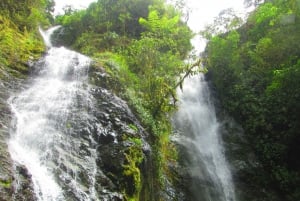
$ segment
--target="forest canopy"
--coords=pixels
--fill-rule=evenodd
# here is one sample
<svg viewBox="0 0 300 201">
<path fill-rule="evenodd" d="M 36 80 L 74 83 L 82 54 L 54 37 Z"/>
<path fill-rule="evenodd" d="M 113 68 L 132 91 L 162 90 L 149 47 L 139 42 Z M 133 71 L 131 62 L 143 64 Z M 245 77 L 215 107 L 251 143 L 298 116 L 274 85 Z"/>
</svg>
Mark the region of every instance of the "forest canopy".
<svg viewBox="0 0 300 201">
<path fill-rule="evenodd" d="M 169 136 L 172 132 L 169 114 L 177 109 L 174 103 L 176 100 L 176 88 L 178 84 L 178 76 L 186 70 L 186 66 L 184 60 L 192 48 L 190 40 L 194 35 L 186 23 L 181 20 L 182 13 L 173 6 L 167 4 L 162 0 L 99 0 L 93 3 L 85 10 L 76 10 L 68 9 L 64 15 L 57 16 L 55 22 L 63 26 L 54 33 L 53 41 L 57 45 L 63 45 L 92 57 L 101 67 L 102 65 L 114 80 L 110 82 L 110 86 L 114 91 L 127 100 L 131 107 L 139 117 L 143 125 L 151 135 L 153 153 L 155 169 L 155 183 L 162 185 L 164 181 L 162 179 L 168 169 L 167 164 L 171 161 L 176 159 L 176 152 L 169 140 Z M 128 195 L 131 197 L 138 197 L 138 189 L 135 195 Z"/>
<path fill-rule="evenodd" d="M 54 41 L 58 44 L 66 45 L 92 57 L 99 60 L 105 58 L 108 54 L 115 55 L 109 58 L 115 58 L 111 62 L 119 65 L 114 73 L 118 74 L 120 79 L 125 82 L 121 84 L 129 91 L 134 91 L 138 97 L 143 99 L 143 107 L 154 116 L 162 114 L 170 109 L 169 105 L 169 94 L 175 94 L 176 77 L 185 70 L 183 61 L 192 48 L 190 41 L 193 35 L 187 24 L 181 20 L 181 12 L 173 7 L 160 0 L 135 0 L 117 1 L 99 0 L 89 6 L 86 10 L 74 11 L 70 11 L 65 14 L 56 18 L 56 23 L 64 25 L 61 29 L 55 33 L 60 37 L 55 37 Z M 128 76 L 132 77 L 128 80 Z"/>
<path fill-rule="evenodd" d="M 205 64 L 209 71 L 208 75 L 213 82 L 218 95 L 224 108 L 243 126 L 245 133 L 266 171 L 268 175 L 263 175 L 260 181 L 276 190 L 284 200 L 296 201 L 300 199 L 300 165 L 298 155 L 300 151 L 299 147 L 300 141 L 300 81 L 300 2 L 296 0 L 271 0 L 260 4 L 249 16 L 246 23 L 239 28 L 211 38 L 206 49 Z"/>
<path fill-rule="evenodd" d="M 26 64 L 29 60 L 37 59 L 45 49 L 38 31 L 38 26 L 41 25 L 48 26 L 53 19 L 51 13 L 53 11 L 54 1 L 50 0 L 12 1 L 14 0 L 1 0 L 0 5 L 0 50 L 1 48 L 0 57 L 0 68 L 3 76 L 5 71 L 15 74 L 19 72 L 27 72 L 28 70 Z"/>
<path fill-rule="evenodd" d="M 155 183 L 162 184 L 162 174 L 167 174 L 167 161 L 176 160 L 176 153 L 168 139 L 172 131 L 168 115 L 176 109 L 176 88 L 179 84 L 178 77 L 188 69 L 184 62 L 192 47 L 189 41 L 194 35 L 182 18 L 182 12 L 174 7 L 167 4 L 162 0 L 98 0 L 84 10 L 65 9 L 66 13 L 53 19 L 52 15 L 54 0 L 0 0 L 0 79 L 7 73 L 18 75 L 28 73 L 28 61 L 38 59 L 44 51 L 44 46 L 38 32 L 38 25 L 46 28 L 54 23 L 62 26 L 56 31 L 52 41 L 57 45 L 63 45 L 92 57 L 94 61 L 94 68 L 104 67 L 110 78 L 109 83 L 113 91 L 126 99 L 146 129 L 151 135 L 153 153 L 157 171 Z M 300 0 L 247 0 L 248 5 L 255 5 L 256 9 L 251 12 L 245 24 L 231 12 L 228 18 L 223 18 L 226 22 L 220 32 L 215 25 L 202 32 L 209 41 L 202 59 L 205 66 L 208 70 L 207 76 L 212 82 L 222 106 L 243 127 L 246 136 L 265 170 L 266 174 L 260 174 L 258 180 L 264 186 L 268 186 L 278 193 L 282 200 L 291 201 L 300 200 L 300 162 L 299 158 L 300 148 L 300 43 Z M 139 197 L 140 188 L 136 188 L 132 197 Z M 138 156 L 136 161 L 131 161 L 133 165 L 141 163 Z M 261 198 L 261 200 L 272 200 L 271 196 Z M 219 26 L 225 21 L 219 21 Z"/>
</svg>

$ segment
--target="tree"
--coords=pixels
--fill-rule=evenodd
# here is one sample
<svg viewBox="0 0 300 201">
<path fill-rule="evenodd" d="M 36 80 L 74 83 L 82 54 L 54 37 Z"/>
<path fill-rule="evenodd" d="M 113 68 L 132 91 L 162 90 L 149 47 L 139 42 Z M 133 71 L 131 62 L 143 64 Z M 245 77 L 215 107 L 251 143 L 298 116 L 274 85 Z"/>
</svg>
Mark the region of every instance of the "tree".
<svg viewBox="0 0 300 201">
<path fill-rule="evenodd" d="M 300 183 L 300 166 L 296 157 L 299 152 L 298 144 L 300 140 L 299 125 L 300 119 L 299 112 L 299 92 L 300 86 L 299 61 L 300 57 L 299 44 L 300 38 L 299 9 L 294 0 L 274 0 L 260 4 L 250 15 L 246 23 L 236 30 L 229 30 L 216 36 L 210 35 L 205 58 L 208 74 L 213 82 L 223 106 L 243 127 L 247 136 L 265 169 L 270 170 L 261 180 L 271 186 L 281 195 L 283 200 L 292 201 L 300 199 L 300 192 L 298 187 Z"/>
</svg>

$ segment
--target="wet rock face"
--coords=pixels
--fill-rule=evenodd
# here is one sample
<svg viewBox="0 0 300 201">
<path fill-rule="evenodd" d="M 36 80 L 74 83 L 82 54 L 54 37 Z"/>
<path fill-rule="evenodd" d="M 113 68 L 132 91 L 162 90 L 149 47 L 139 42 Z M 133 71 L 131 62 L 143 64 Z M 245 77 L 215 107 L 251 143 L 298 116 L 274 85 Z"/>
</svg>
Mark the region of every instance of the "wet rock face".
<svg viewBox="0 0 300 201">
<path fill-rule="evenodd" d="M 149 145 L 146 140 L 147 134 L 142 127 L 127 105 L 125 101 L 113 94 L 108 88 L 111 84 L 111 81 L 102 68 L 94 68 L 90 70 L 89 80 L 89 84 L 84 84 L 83 89 L 76 92 L 75 100 L 65 116 L 53 113 L 49 114 L 51 123 L 56 130 L 62 133 L 59 139 L 48 146 L 53 146 L 53 150 L 49 154 L 45 154 L 46 160 L 45 165 L 53 172 L 55 180 L 62 189 L 64 198 L 71 200 L 80 200 L 87 195 L 94 194 L 92 197 L 101 200 L 106 200 L 117 201 L 126 200 L 124 193 L 131 197 L 137 192 L 141 190 L 138 184 L 139 180 L 144 180 L 144 174 L 150 161 L 151 150 Z M 24 80 L 9 80 L 5 82 L 0 81 L 0 167 L 0 201 L 21 200 L 32 201 L 37 200 L 35 194 L 30 170 L 27 170 L 25 166 L 18 164 L 14 164 L 10 157 L 7 146 L 7 141 L 11 127 L 12 115 L 7 100 L 10 94 L 15 90 L 20 90 L 27 86 Z M 38 74 L 39 70 L 31 69 L 33 75 Z M 147 175 L 151 178 L 151 173 Z M 81 191 L 76 191 L 79 187 Z"/>
<path fill-rule="evenodd" d="M 37 200 L 36 195 L 35 197 L 34 189 L 31 178 L 31 174 L 30 174 L 25 166 L 21 165 L 16 165 L 15 168 L 15 185 L 14 194 L 13 196 L 14 200 L 23 201 L 33 201 Z"/>
<path fill-rule="evenodd" d="M 0 161 L 0 200 L 11 200 L 13 189 L 12 183 L 13 179 L 12 163 L 7 149 L 6 139 L 7 139 L 9 134 L 7 126 L 9 121 L 9 110 L 6 105 L 3 99 L 1 99 L 0 106 L 0 114 L 1 112 L 0 121 L 0 156 L 1 154 Z M 1 88 L 0 90 L 2 93 L 3 89 L 4 88 Z M 1 93 L 1 98 L 3 97 Z"/>
<path fill-rule="evenodd" d="M 231 165 L 231 169 L 233 177 L 235 184 L 235 189 L 237 197 L 239 201 L 253 201 L 251 200 L 260 201 L 268 200 L 277 201 L 282 200 L 274 190 L 272 190 L 270 186 L 267 186 L 260 181 L 267 173 L 257 158 L 253 149 L 251 145 L 247 140 L 243 133 L 243 129 L 234 121 L 225 115 L 221 117 L 223 117 L 223 124 L 221 128 L 226 149 L 226 153 L 228 160 Z"/>
<path fill-rule="evenodd" d="M 135 176 L 140 177 L 139 171 L 125 175 L 125 170 L 129 168 L 129 164 L 133 164 L 134 168 L 141 168 L 149 158 L 151 152 L 150 147 L 146 141 L 147 136 L 140 124 L 127 105 L 126 102 L 115 95 L 107 88 L 106 82 L 108 78 L 103 70 L 91 70 L 89 77 L 90 83 L 88 86 L 84 86 L 88 93 L 79 91 L 73 106 L 64 119 L 57 119 L 61 116 L 53 114 L 53 118 L 57 120 L 56 126 L 58 130 L 64 133 L 60 140 L 60 144 L 56 145 L 51 158 L 54 168 L 56 179 L 63 190 L 65 198 L 76 200 L 84 196 L 83 194 L 91 194 L 94 190 L 95 197 L 100 200 L 125 200 L 124 191 L 127 195 L 132 196 L 139 190 L 134 180 Z M 74 183 L 75 181 L 82 191 L 81 194 L 75 192 Z M 141 162 L 136 159 L 132 159 L 130 155 L 136 156 L 132 154 L 140 154 Z M 131 160 L 137 160 L 132 162 Z"/>
<path fill-rule="evenodd" d="M 12 114 L 9 106 L 6 100 L 9 98 L 9 94 L 20 88 L 23 80 L 19 80 L 7 74 L 6 77 L 0 80 L 0 139 L 0 201 L 9 201 L 18 200 L 31 201 L 36 200 L 34 195 L 32 182 L 31 177 L 26 168 L 26 167 L 13 164 L 13 162 L 8 151 L 7 141 L 9 137 L 9 133 L 11 121 L 11 116 Z"/>
<path fill-rule="evenodd" d="M 277 201 L 281 200 L 277 193 L 272 190 L 270 186 L 266 186 L 261 180 L 266 174 L 265 170 L 262 166 L 257 157 L 254 151 L 253 147 L 247 139 L 245 135 L 242 127 L 236 123 L 236 121 L 229 116 L 225 110 L 221 107 L 221 103 L 216 99 L 214 99 L 215 106 L 219 121 L 222 122 L 220 129 L 221 135 L 224 142 L 225 152 L 226 157 L 230 166 L 235 186 L 235 191 L 237 200 L 242 201 L 263 201 L 268 200 Z M 207 76 L 211 91 L 214 97 L 218 97 L 215 92 L 209 76 Z"/>
<path fill-rule="evenodd" d="M 108 87 L 107 82 L 109 78 L 102 69 L 96 71 L 92 71 L 90 79 L 94 80 L 96 84 L 91 87 L 90 92 L 94 99 L 95 100 L 94 107 L 91 112 L 95 118 L 93 132 L 93 138 L 97 144 L 97 163 L 98 169 L 102 169 L 103 174 L 108 178 L 98 181 L 103 183 L 102 186 L 106 186 L 107 190 L 119 192 L 123 190 L 133 193 L 135 189 L 134 183 L 131 176 L 126 176 L 124 173 L 124 166 L 128 164 L 128 159 L 126 156 L 131 148 L 131 147 L 136 146 L 132 139 L 137 139 L 141 144 L 140 148 L 143 154 L 143 160 L 148 160 L 150 151 L 150 147 L 146 141 L 147 134 L 146 134 L 136 118 L 132 113 L 125 101 L 116 96 L 102 86 Z M 130 182 L 133 186 L 128 185 Z"/>
<path fill-rule="evenodd" d="M 6 141 L 9 136 L 8 127 L 10 120 L 10 112 L 9 107 L 6 102 L 6 101 L 8 97 L 7 93 L 9 88 L 8 82 L 7 82 L 0 80 L 0 135 L 0 188 L 0 201 L 9 200 L 7 201 L 12 200 L 12 195 L 14 190 L 13 187 L 12 183 L 14 178 L 13 175 L 12 166 L 12 162 L 8 153 Z"/>
</svg>

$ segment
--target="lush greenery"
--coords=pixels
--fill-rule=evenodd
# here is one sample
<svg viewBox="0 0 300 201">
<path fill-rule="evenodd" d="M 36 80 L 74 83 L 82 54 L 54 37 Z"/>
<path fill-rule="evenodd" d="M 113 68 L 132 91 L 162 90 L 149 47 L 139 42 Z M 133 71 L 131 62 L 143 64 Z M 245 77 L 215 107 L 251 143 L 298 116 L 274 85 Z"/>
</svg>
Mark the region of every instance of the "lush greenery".
<svg viewBox="0 0 300 201">
<path fill-rule="evenodd" d="M 30 62 L 32 62 L 40 57 L 44 50 L 44 45 L 38 31 L 38 25 L 48 25 L 51 19 L 50 12 L 52 11 L 53 1 L 47 0 L 1 0 L 0 3 L 0 83 L 1 87 L 0 96 L 0 106 L 1 114 L 0 123 L 1 131 L 0 140 L 1 144 L 0 155 L 1 153 L 0 162 L 1 169 L 0 172 L 1 176 L 0 181 L 0 200 L 10 200 L 13 198 L 18 199 L 19 195 L 24 199 L 32 197 L 29 189 L 22 188 L 30 183 L 28 182 L 21 183 L 17 191 L 15 187 L 16 182 L 14 172 L 17 174 L 18 170 L 14 171 L 12 162 L 9 155 L 7 147 L 8 130 L 7 127 L 9 124 L 11 113 L 7 101 L 8 92 L 7 86 L 14 87 L 17 83 L 13 83 L 17 78 L 24 77 L 28 74 L 28 67 Z"/>
<path fill-rule="evenodd" d="M 181 13 L 172 6 L 167 5 L 164 0 L 118 0 L 114 1 L 106 0 L 99 0 L 91 5 L 85 10 L 77 10 L 67 7 L 64 15 L 56 17 L 55 22 L 52 16 L 54 0 L 22 0 L 18 1 L 10 0 L 0 0 L 0 79 L 4 79 L 8 75 L 22 76 L 28 73 L 29 62 L 39 58 L 44 51 L 44 45 L 38 32 L 38 26 L 45 28 L 51 24 L 61 24 L 63 28 L 56 33 L 60 37 L 55 37 L 55 43 L 64 45 L 93 57 L 95 61 L 104 66 L 113 79 L 111 88 L 128 101 L 149 133 L 153 151 L 155 178 L 155 185 L 158 191 L 163 184 L 162 179 L 167 171 L 167 164 L 176 158 L 176 154 L 169 141 L 169 136 L 171 132 L 171 127 L 168 115 L 174 110 L 176 98 L 175 93 L 177 78 L 185 69 L 183 60 L 191 48 L 190 40 L 193 34 L 186 24 L 181 19 Z M 132 144 L 127 151 L 123 174 L 125 178 L 132 178 L 131 182 L 124 184 L 125 197 L 129 200 L 139 200 L 143 183 L 140 168 L 143 158 L 141 139 L 127 138 Z"/>
<path fill-rule="evenodd" d="M 206 52 L 205 62 L 212 80 L 224 107 L 243 127 L 248 138 L 252 143 L 254 149 L 268 174 L 259 179 L 266 186 L 271 187 L 277 191 L 282 200 L 292 201 L 300 200 L 300 161 L 298 157 L 300 152 L 300 94 L 300 2 L 296 0 L 273 0 L 260 4 L 251 14 L 245 24 L 239 28 L 216 36 L 210 36 Z"/>
<path fill-rule="evenodd" d="M 172 132 L 168 115 L 175 109 L 176 96 L 175 92 L 178 76 L 186 70 L 183 62 L 191 48 L 190 40 L 193 35 L 190 29 L 181 19 L 181 13 L 172 6 L 166 4 L 161 0 L 134 0 L 118 1 L 99 0 L 92 4 L 85 10 L 76 11 L 68 8 L 65 15 L 56 17 L 56 23 L 63 25 L 62 29 L 55 33 L 60 36 L 54 38 L 56 43 L 65 45 L 91 56 L 98 62 L 103 65 L 114 79 L 111 86 L 117 93 L 127 99 L 145 127 L 151 135 L 153 154 L 155 161 L 156 187 L 159 188 L 167 171 L 167 164 L 176 158 L 176 154 L 169 141 L 169 136 Z M 124 175 L 134 175 L 134 181 L 137 185 L 136 189 L 140 191 L 140 173 L 137 168 L 140 163 L 137 146 L 133 146 L 126 157 L 129 164 L 124 167 Z M 135 192 L 133 197 L 137 200 L 139 192 Z"/>
<path fill-rule="evenodd" d="M 30 60 L 38 58 L 44 49 L 44 46 L 41 40 L 38 36 L 38 25 L 45 25 L 49 24 L 51 9 L 53 5 L 53 2 L 48 0 L 17 1 L 7 0 L 2 0 L 0 3 L 0 50 L 1 48 L 0 57 L 0 78 L 4 76 L 5 72 L 7 72 L 15 74 L 19 72 L 23 73 L 27 72 L 27 67 L 26 63 Z"/>
<path fill-rule="evenodd" d="M 243 127 L 245 132 L 267 173 L 258 179 L 262 185 L 273 188 L 282 200 L 292 201 L 300 200 L 300 163 L 298 157 L 300 150 L 300 80 L 300 0 L 270 0 L 258 5 L 249 17 L 246 23 L 237 29 L 241 21 L 232 14 L 218 22 L 223 25 L 222 29 L 212 25 L 204 34 L 209 39 L 204 62 L 209 71 L 208 75 L 212 80 L 223 106 Z M 65 14 L 56 18 L 55 23 L 64 26 L 57 32 L 56 43 L 68 46 L 92 57 L 106 68 L 112 77 L 111 88 L 120 95 L 126 98 L 151 136 L 153 155 L 155 162 L 156 188 L 160 188 L 164 181 L 163 176 L 168 174 L 168 165 L 177 155 L 168 139 L 172 129 L 168 117 L 175 108 L 176 97 L 175 88 L 181 83 L 176 78 L 187 70 L 183 61 L 191 47 L 190 40 L 193 34 L 181 19 L 181 12 L 168 5 L 162 0 L 99 0 L 84 10 L 77 11 L 67 8 Z M 28 61 L 38 58 L 45 49 L 38 32 L 38 25 L 47 26 L 54 21 L 52 15 L 54 0 L 0 0 L 0 80 L 10 74 L 19 75 L 28 73 Z M 125 197 L 129 200 L 139 200 L 143 183 L 140 168 L 143 158 L 141 140 L 129 136 L 127 140 L 133 145 L 126 152 L 123 175 L 133 180 L 125 186 Z M 10 182 L 0 182 L 0 186 L 10 186 Z M 224 28 L 229 31 L 220 35 Z M 272 200 L 262 196 L 261 200 Z M 256 3 L 263 1 L 249 1 Z M 220 33 L 215 36 L 211 33 Z"/>
<path fill-rule="evenodd" d="M 127 199 L 130 200 L 140 200 L 139 194 L 141 190 L 142 185 L 142 181 L 141 172 L 139 168 L 139 167 L 143 160 L 142 143 L 142 139 L 138 138 L 126 137 L 128 136 L 124 135 L 124 138 L 128 138 L 127 139 L 131 144 L 131 145 L 128 149 L 127 153 L 125 155 L 127 162 L 127 164 L 123 167 L 124 169 L 123 174 L 126 176 L 131 178 L 126 183 L 127 187 L 126 190 Z"/>
</svg>

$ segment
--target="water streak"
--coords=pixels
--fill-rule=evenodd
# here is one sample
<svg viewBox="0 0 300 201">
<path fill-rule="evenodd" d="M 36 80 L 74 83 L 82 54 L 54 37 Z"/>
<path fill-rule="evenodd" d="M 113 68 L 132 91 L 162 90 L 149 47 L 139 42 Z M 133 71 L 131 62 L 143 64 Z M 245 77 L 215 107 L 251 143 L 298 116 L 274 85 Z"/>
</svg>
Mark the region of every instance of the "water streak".
<svg viewBox="0 0 300 201">
<path fill-rule="evenodd" d="M 183 91 L 179 90 L 178 93 L 180 101 L 179 110 L 175 116 L 177 126 L 181 134 L 177 140 L 181 144 L 185 146 L 189 153 L 191 158 L 190 167 L 190 174 L 195 178 L 202 182 L 205 189 L 201 193 L 205 192 L 204 200 L 219 201 L 235 201 L 235 194 L 230 171 L 227 164 L 224 154 L 224 150 L 222 145 L 222 141 L 219 130 L 219 123 L 217 120 L 214 107 L 210 97 L 209 89 L 202 73 L 200 75 L 191 77 L 185 80 L 183 87 Z M 198 190 L 200 190 L 201 186 L 197 186 Z"/>
<path fill-rule="evenodd" d="M 61 27 L 60 25 L 56 26 L 55 26 L 51 28 L 46 31 L 45 31 L 41 29 L 43 28 L 39 27 L 40 34 L 42 35 L 45 45 L 50 48 L 51 47 L 52 47 L 51 39 L 51 35 L 52 35 L 54 31 Z"/>
<path fill-rule="evenodd" d="M 96 159 L 96 149 L 93 140 L 89 139 L 85 142 L 79 140 L 72 128 L 71 122 L 77 120 L 84 123 L 90 117 L 87 111 L 89 107 L 92 107 L 92 100 L 89 94 L 87 79 L 88 68 L 90 64 L 90 59 L 73 51 L 68 50 L 64 47 L 58 48 L 52 46 L 49 39 L 51 34 L 57 27 L 55 27 L 46 32 L 41 31 L 44 40 L 49 49 L 45 57 L 39 61 L 36 67 L 39 72 L 37 77 L 32 79 L 32 84 L 25 90 L 18 94 L 14 95 L 8 100 L 14 115 L 12 125 L 11 138 L 9 142 L 9 148 L 12 158 L 16 163 L 24 165 L 32 176 L 36 196 L 39 201 L 62 201 L 70 198 L 76 200 L 97 200 L 94 185 L 95 185 Z M 82 152 L 81 147 L 83 143 L 88 144 L 88 154 L 79 154 Z M 84 176 L 86 182 L 82 182 Z M 72 195 L 66 194 L 72 191 Z"/>
</svg>

